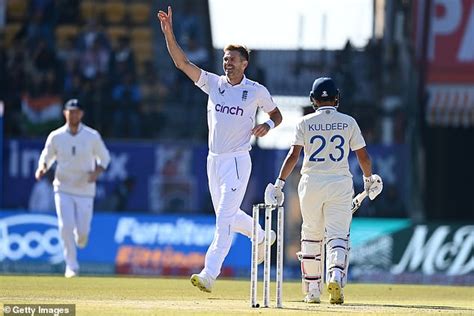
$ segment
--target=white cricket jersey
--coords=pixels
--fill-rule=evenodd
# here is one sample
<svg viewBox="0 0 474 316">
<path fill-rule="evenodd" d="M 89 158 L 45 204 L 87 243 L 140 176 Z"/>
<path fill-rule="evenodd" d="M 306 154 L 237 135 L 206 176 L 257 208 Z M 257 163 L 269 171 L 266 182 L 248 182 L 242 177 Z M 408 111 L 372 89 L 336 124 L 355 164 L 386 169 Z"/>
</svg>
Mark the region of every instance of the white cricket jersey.
<svg viewBox="0 0 474 316">
<path fill-rule="evenodd" d="M 315 113 L 309 114 L 303 117 L 297 125 L 296 130 L 295 137 L 292 143 L 294 145 L 304 146 L 304 159 L 301 171 L 301 174 L 324 174 L 352 176 L 349 170 L 348 158 L 350 150 L 354 151 L 362 148 L 366 146 L 365 142 L 358 125 L 355 119 L 348 115 L 338 112 L 335 107 L 329 106 L 319 107 Z"/>
<path fill-rule="evenodd" d="M 55 160 L 57 163 L 53 184 L 55 192 L 63 192 L 83 196 L 95 197 L 96 184 L 88 182 L 89 173 L 95 170 L 96 164 L 106 169 L 110 161 L 110 156 L 108 151 L 104 144 L 100 135 L 97 131 L 81 123 L 78 132 L 74 135 L 71 134 L 67 124 L 50 133 L 46 141 L 45 146 L 40 156 L 39 161 L 40 166 L 45 162 L 49 169 Z"/>
<path fill-rule="evenodd" d="M 201 71 L 200 78 L 195 84 L 208 95 L 207 114 L 209 133 L 208 139 L 210 152 L 216 154 L 244 151 L 249 151 L 251 148 L 250 142 L 251 136 L 251 131 L 255 124 L 255 117 L 258 106 L 267 113 L 277 108 L 267 89 L 262 85 L 244 77 L 240 84 L 233 86 L 227 81 L 225 76 L 220 76 L 205 71 Z"/>
</svg>

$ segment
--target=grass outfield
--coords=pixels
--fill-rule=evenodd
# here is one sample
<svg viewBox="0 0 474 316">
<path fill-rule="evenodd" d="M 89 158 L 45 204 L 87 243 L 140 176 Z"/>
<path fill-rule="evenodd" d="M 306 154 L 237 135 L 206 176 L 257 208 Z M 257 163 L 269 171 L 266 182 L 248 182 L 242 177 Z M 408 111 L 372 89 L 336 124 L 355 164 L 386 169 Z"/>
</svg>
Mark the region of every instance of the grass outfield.
<svg viewBox="0 0 474 316">
<path fill-rule="evenodd" d="M 190 284 L 189 279 L 177 278 L 81 277 L 72 279 L 56 276 L 0 276 L 0 303 L 21 303 L 44 304 L 60 303 L 65 304 L 76 304 L 76 315 L 237 315 L 276 314 L 280 315 L 327 314 L 337 313 L 341 314 L 371 314 L 376 315 L 397 314 L 474 314 L 474 287 L 404 285 L 350 284 L 345 289 L 346 303 L 341 306 L 330 305 L 326 293 L 322 298 L 323 303 L 310 305 L 302 302 L 301 286 L 299 282 L 285 282 L 283 290 L 284 309 L 250 309 L 249 304 L 249 295 L 250 281 L 218 279 L 211 294 L 201 292 Z M 272 299 L 271 306 L 274 306 L 274 284 L 272 284 Z M 259 302 L 261 303 L 261 282 L 259 282 Z"/>
</svg>

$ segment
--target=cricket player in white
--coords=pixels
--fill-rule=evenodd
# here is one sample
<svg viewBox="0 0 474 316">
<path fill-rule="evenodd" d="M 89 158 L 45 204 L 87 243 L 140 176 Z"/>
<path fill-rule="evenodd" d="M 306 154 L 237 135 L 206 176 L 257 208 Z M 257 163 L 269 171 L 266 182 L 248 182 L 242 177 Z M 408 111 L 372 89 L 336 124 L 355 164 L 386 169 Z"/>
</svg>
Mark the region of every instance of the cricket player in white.
<svg viewBox="0 0 474 316">
<path fill-rule="evenodd" d="M 250 147 L 250 139 L 252 134 L 258 137 L 265 136 L 270 129 L 280 124 L 282 117 L 266 88 L 258 83 L 246 78 L 244 72 L 248 64 L 249 58 L 248 50 L 244 47 L 239 45 L 229 45 L 224 49 L 223 68 L 226 76 L 221 76 L 202 70 L 190 62 L 179 46 L 175 38 L 172 27 L 172 9 L 168 6 L 168 12 L 159 11 L 158 15 L 165 38 L 168 50 L 177 68 L 184 72 L 191 80 L 209 96 L 207 108 L 209 152 L 207 160 L 207 169 L 210 192 L 216 215 L 216 229 L 213 241 L 208 250 L 205 259 L 205 266 L 201 273 L 192 275 L 191 283 L 202 291 L 211 292 L 214 281 L 220 273 L 223 262 L 230 248 L 232 241 L 233 232 L 238 232 L 250 237 L 252 229 L 252 218 L 240 208 L 247 186 L 251 171 Z M 268 113 L 270 119 L 266 123 L 255 125 L 255 118 L 257 107 Z M 260 226 L 260 241 L 259 262 L 263 262 L 263 244 L 264 232 Z M 276 235 L 273 231 L 271 243 L 276 239 Z"/>
<path fill-rule="evenodd" d="M 275 183 L 268 185 L 265 194 L 265 203 L 282 205 L 285 196 L 282 191 L 286 179 L 292 172 L 299 158 L 301 150 L 304 149 L 304 158 L 298 190 L 303 221 L 301 235 L 301 251 L 297 254 L 301 264 L 303 292 L 306 295 L 304 301 L 308 303 L 320 303 L 320 296 L 322 289 L 323 258 L 324 240 L 327 248 L 326 264 L 328 275 L 327 281 L 331 304 L 342 304 L 344 300 L 342 289 L 347 281 L 350 224 L 352 219 L 351 206 L 353 192 L 353 184 L 348 162 L 349 150 L 354 150 L 363 173 L 364 187 L 372 200 L 381 192 L 383 184 L 379 176 L 372 173 L 371 159 L 366 150 L 366 145 L 357 122 L 350 116 L 337 111 L 339 92 L 332 78 L 323 77 L 315 80 L 309 97 L 316 112 L 303 117 L 296 127 L 295 137 Z"/>
<path fill-rule="evenodd" d="M 84 113 L 78 100 L 72 99 L 66 102 L 63 113 L 66 121 L 65 125 L 51 132 L 46 141 L 45 146 L 40 156 L 35 176 L 38 181 L 43 176 L 56 160 L 57 164 L 54 181 L 55 203 L 58 220 L 58 225 L 63 245 L 64 256 L 66 265 L 65 277 L 69 278 L 77 276 L 79 272 L 79 265 L 77 259 L 76 246 L 83 249 L 87 244 L 93 212 L 93 200 L 95 195 L 97 178 L 107 167 L 110 161 L 110 155 L 102 140 L 100 134 L 95 130 L 81 123 L 82 118 Z"/>
</svg>

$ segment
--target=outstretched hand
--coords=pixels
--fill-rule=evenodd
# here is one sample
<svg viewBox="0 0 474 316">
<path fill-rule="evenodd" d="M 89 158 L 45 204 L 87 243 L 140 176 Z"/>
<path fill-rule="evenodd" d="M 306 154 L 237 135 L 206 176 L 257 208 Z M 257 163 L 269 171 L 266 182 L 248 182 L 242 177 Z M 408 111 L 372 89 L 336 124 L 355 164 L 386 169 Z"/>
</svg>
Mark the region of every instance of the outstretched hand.
<svg viewBox="0 0 474 316">
<path fill-rule="evenodd" d="M 157 16 L 160 21 L 161 27 L 163 33 L 170 32 L 172 31 L 172 10 L 171 6 L 168 6 L 168 11 L 167 13 L 161 10 L 157 13 Z"/>
</svg>

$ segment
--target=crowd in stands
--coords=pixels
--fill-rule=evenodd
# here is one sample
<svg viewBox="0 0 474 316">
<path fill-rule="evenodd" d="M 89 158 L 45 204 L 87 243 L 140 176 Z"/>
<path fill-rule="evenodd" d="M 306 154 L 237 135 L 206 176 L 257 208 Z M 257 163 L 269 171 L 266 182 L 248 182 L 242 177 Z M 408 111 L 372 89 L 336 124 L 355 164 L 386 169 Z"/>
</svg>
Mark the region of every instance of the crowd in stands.
<svg viewBox="0 0 474 316">
<path fill-rule="evenodd" d="M 134 25 L 129 22 L 125 24 L 131 31 L 114 34 L 114 30 L 100 14 L 87 17 L 80 16 L 81 1 L 29 0 L 27 10 L 21 20 L 15 23 L 8 20 L 4 33 L 11 32 L 2 36 L 0 57 L 1 77 L 0 98 L 5 104 L 5 134 L 12 136 L 40 136 L 62 123 L 62 105 L 68 98 L 79 98 L 85 106 L 86 113 L 84 121 L 100 131 L 104 137 L 119 138 L 142 138 L 159 137 L 164 122 L 161 105 L 169 95 L 169 85 L 162 83 L 151 54 L 148 58 L 136 58 L 140 48 L 134 47 L 133 36 Z M 151 33 L 148 18 L 145 24 L 135 29 Z M 68 28 L 74 31 L 63 36 L 63 31 Z M 12 31 L 11 25 L 20 25 Z M 145 45 L 152 46 L 152 39 Z M 114 29 L 122 30 L 123 25 Z"/>
</svg>

